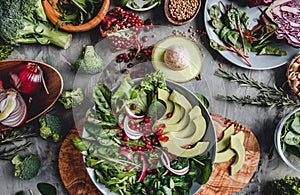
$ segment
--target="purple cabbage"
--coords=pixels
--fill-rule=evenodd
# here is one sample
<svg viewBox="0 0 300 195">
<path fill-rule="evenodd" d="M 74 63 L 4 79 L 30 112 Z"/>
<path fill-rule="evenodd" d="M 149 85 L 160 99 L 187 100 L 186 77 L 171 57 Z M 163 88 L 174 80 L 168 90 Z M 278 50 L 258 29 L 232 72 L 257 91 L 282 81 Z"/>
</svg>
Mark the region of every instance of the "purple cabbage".
<svg viewBox="0 0 300 195">
<path fill-rule="evenodd" d="M 279 29 L 276 32 L 277 39 L 286 39 L 289 44 L 295 47 L 300 47 L 300 0 L 278 0 L 276 1 L 275 1 L 270 5 L 266 11 L 266 15 L 275 23 L 276 23 Z"/>
<path fill-rule="evenodd" d="M 237 3 L 241 5 L 251 7 L 249 8 L 254 7 L 261 5 L 268 5 L 274 1 L 275 0 L 236 0 Z"/>
</svg>

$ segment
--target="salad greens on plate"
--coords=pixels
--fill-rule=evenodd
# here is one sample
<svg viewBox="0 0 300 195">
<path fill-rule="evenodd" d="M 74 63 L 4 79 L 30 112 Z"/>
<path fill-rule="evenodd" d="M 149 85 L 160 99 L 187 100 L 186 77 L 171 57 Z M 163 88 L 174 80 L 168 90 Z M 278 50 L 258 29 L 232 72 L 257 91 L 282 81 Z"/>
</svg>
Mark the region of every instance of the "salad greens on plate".
<svg viewBox="0 0 300 195">
<path fill-rule="evenodd" d="M 128 75 L 116 89 L 111 90 L 104 84 L 98 84 L 94 87 L 93 96 L 95 102 L 95 106 L 89 109 L 86 114 L 86 121 L 84 126 L 84 130 L 88 135 L 81 137 L 77 137 L 72 140 L 75 147 L 83 153 L 86 166 L 93 169 L 96 181 L 102 184 L 113 193 L 122 194 L 189 194 L 194 183 L 205 184 L 208 180 L 212 171 L 213 161 L 208 149 L 195 150 L 200 143 L 205 143 L 200 136 L 197 141 L 178 147 L 185 152 L 183 155 L 172 152 L 167 143 L 172 143 L 176 138 L 185 144 L 188 137 L 174 137 L 179 132 L 164 132 L 164 128 L 169 125 L 176 128 L 177 124 L 168 124 L 169 119 L 175 120 L 172 115 L 179 115 L 169 111 L 170 99 L 179 100 L 186 103 L 183 95 L 177 94 L 174 89 L 170 89 L 162 72 L 154 72 L 137 81 L 132 80 Z M 163 102 L 161 93 L 169 95 Z M 187 117 L 188 121 L 191 120 L 194 115 L 190 113 Z M 197 119 L 202 117 L 201 112 L 201 108 L 200 111 L 196 116 Z M 194 154 L 191 150 L 200 151 Z M 192 137 L 196 133 L 191 131 Z M 193 109 L 194 113 L 199 109 Z M 205 120 L 202 127 L 205 127 Z M 161 146 L 166 144 L 166 148 Z M 197 131 L 196 127 L 193 131 Z"/>
</svg>

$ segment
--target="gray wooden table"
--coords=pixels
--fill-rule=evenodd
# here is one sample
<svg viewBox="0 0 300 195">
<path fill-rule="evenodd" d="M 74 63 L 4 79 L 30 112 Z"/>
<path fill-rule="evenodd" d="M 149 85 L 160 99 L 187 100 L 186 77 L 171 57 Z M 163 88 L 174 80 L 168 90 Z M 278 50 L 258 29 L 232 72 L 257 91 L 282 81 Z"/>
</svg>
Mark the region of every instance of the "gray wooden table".
<svg viewBox="0 0 300 195">
<path fill-rule="evenodd" d="M 261 159 L 257 170 L 250 182 L 239 194 L 260 194 L 265 184 L 273 178 L 280 178 L 286 175 L 296 176 L 300 177 L 300 173 L 297 173 L 285 165 L 278 155 L 274 147 L 274 131 L 280 119 L 294 108 L 272 108 L 243 105 L 223 101 L 216 98 L 218 94 L 229 95 L 233 94 L 242 96 L 247 94 L 255 96 L 256 92 L 248 88 L 239 86 L 235 83 L 231 83 L 214 75 L 215 71 L 222 65 L 224 70 L 232 72 L 244 73 L 248 76 L 265 83 L 275 83 L 279 86 L 286 85 L 286 78 L 285 74 L 287 66 L 285 65 L 275 69 L 258 71 L 244 69 L 236 66 L 230 63 L 217 53 L 209 48 L 207 37 L 203 36 L 201 39 L 205 44 L 198 43 L 205 59 L 201 75 L 202 79 L 199 81 L 194 80 L 183 84 L 192 91 L 201 93 L 207 97 L 210 103 L 209 111 L 215 113 L 222 115 L 245 125 L 253 131 L 259 141 L 261 150 Z M 83 33 L 73 33 L 73 40 L 70 48 L 63 50 L 54 46 L 24 45 L 18 46 L 9 58 L 12 59 L 32 59 L 44 62 L 49 64 L 56 68 L 62 75 L 64 82 L 64 89 L 71 89 L 78 81 L 75 74 L 70 67 L 81 54 L 82 50 L 85 45 L 94 45 L 97 51 L 104 59 L 105 63 L 113 67 L 107 68 L 108 72 L 116 75 L 123 68 L 122 65 L 113 63 L 116 55 L 104 49 L 96 29 L 91 31 Z M 20 190 L 26 190 L 31 189 L 38 195 L 36 184 L 40 182 L 47 182 L 53 184 L 57 189 L 60 194 L 68 194 L 61 181 L 58 169 L 58 154 L 61 143 L 54 143 L 50 141 L 46 141 L 38 137 L 29 139 L 34 143 L 30 147 L 27 152 L 32 152 L 38 154 L 42 161 L 42 167 L 38 175 L 34 178 L 28 181 L 23 181 L 15 178 L 13 174 L 14 170 L 10 161 L 0 161 L 0 194 L 6 195 L 15 193 Z M 163 13 L 163 6 L 159 6 L 150 11 L 143 13 L 137 13 L 144 19 L 151 18 L 153 22 L 158 28 L 151 32 L 152 41 L 161 37 L 172 35 L 172 31 L 176 29 L 186 33 L 191 26 L 204 31 L 203 20 L 203 8 L 199 13 L 195 20 L 191 23 L 180 27 L 170 25 L 167 21 Z M 73 111 L 66 111 L 59 105 L 55 105 L 55 112 L 60 115 L 64 123 L 64 134 L 68 134 L 67 133 L 79 116 L 73 115 Z M 118 3 L 112 2 L 111 8 Z M 109 79 L 104 76 L 100 79 Z"/>
</svg>

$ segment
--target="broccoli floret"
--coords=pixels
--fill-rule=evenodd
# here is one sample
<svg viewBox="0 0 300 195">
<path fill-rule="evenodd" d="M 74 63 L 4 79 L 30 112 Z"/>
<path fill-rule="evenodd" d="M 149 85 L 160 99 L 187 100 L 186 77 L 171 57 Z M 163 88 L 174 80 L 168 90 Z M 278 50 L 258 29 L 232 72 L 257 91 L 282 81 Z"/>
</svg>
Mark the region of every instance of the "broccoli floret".
<svg viewBox="0 0 300 195">
<path fill-rule="evenodd" d="M 61 134 L 62 124 L 60 119 L 56 116 L 49 113 L 47 113 L 43 115 L 39 118 L 40 127 L 41 126 L 39 130 L 40 131 L 40 135 L 43 139 L 47 139 L 50 137 L 52 137 L 53 141 L 56 142 L 60 141 L 61 139 Z"/>
<path fill-rule="evenodd" d="M 13 50 L 14 49 L 12 45 L 0 45 L 0 60 L 4 60 L 4 59 L 8 58 L 8 57 L 11 53 Z"/>
<path fill-rule="evenodd" d="M 286 176 L 283 178 L 277 179 L 273 179 L 273 180 L 267 183 L 266 190 L 268 194 L 273 195 L 293 195 L 300 194 L 300 178 L 296 177 Z"/>
<path fill-rule="evenodd" d="M 16 45 L 24 43 L 27 44 L 32 43 L 49 44 L 51 43 L 63 48 L 68 48 L 72 39 L 72 35 L 65 32 L 57 29 L 48 22 L 42 6 L 41 1 L 37 0 L 26 0 L 20 1 L 10 0 L 6 0 L 0 2 L 0 26 L 1 32 L 0 36 L 6 44 Z"/>
<path fill-rule="evenodd" d="M 69 109 L 74 108 L 82 104 L 84 97 L 82 89 L 78 87 L 74 87 L 74 89 L 70 91 L 63 91 L 58 101 L 63 104 L 63 105 L 65 109 Z"/>
<path fill-rule="evenodd" d="M 15 171 L 14 175 L 18 178 L 25 180 L 28 180 L 32 178 L 37 175 L 39 170 L 41 166 L 40 160 L 39 159 L 36 155 L 32 154 L 23 159 L 18 155 L 15 156 L 12 160 L 12 164 L 15 165 Z"/>
<path fill-rule="evenodd" d="M 84 73 L 89 74 L 96 74 L 102 71 L 103 69 L 103 62 L 102 58 L 98 55 L 94 49 L 94 47 L 90 45 L 89 45 L 85 47 L 82 58 L 78 59 L 75 63 L 74 65 L 76 69 L 77 70 Z"/>
</svg>

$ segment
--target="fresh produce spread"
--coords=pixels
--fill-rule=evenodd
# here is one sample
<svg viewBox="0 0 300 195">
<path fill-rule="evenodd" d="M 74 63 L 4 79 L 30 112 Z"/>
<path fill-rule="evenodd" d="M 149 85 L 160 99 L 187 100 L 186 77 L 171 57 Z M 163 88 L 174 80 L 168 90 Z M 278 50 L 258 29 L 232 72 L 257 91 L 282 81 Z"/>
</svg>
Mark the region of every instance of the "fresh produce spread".
<svg viewBox="0 0 300 195">
<path fill-rule="evenodd" d="M 72 140 L 75 147 L 83 152 L 85 161 L 87 167 L 93 168 L 98 181 L 106 186 L 111 191 L 120 194 L 172 194 L 176 192 L 182 194 L 189 194 L 194 181 L 202 185 L 207 182 L 212 170 L 212 160 L 208 151 L 209 141 L 202 141 L 206 131 L 206 121 L 202 115 L 201 108 L 197 105 L 193 107 L 185 97 L 174 89 L 168 88 L 163 75 L 157 71 L 148 75 L 138 83 L 134 82 L 129 76 L 125 78 L 117 89 L 112 92 L 103 84 L 96 85 L 93 94 L 96 105 L 87 112 L 85 126 L 88 136 L 78 137 Z"/>
</svg>

